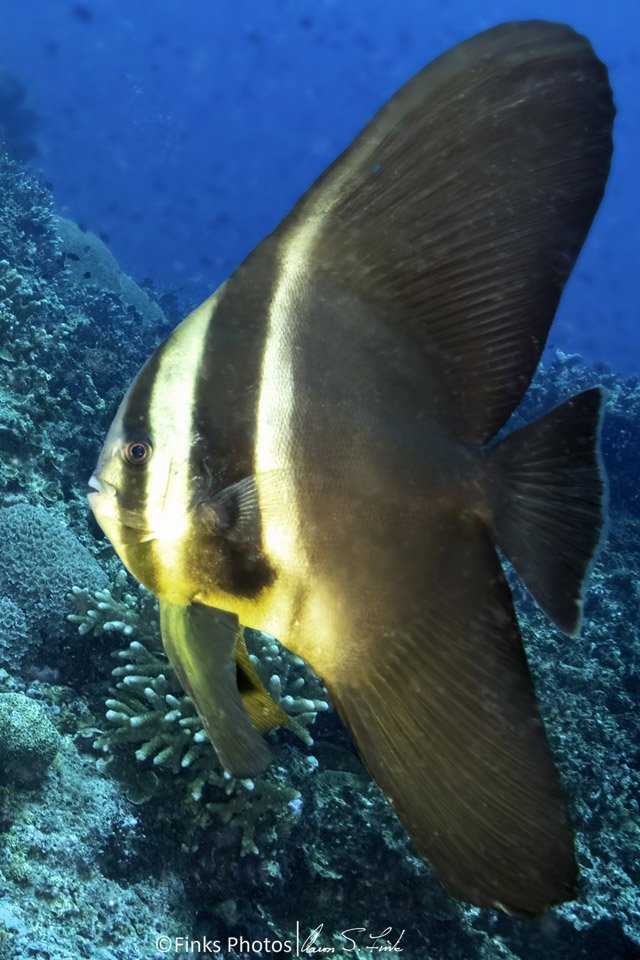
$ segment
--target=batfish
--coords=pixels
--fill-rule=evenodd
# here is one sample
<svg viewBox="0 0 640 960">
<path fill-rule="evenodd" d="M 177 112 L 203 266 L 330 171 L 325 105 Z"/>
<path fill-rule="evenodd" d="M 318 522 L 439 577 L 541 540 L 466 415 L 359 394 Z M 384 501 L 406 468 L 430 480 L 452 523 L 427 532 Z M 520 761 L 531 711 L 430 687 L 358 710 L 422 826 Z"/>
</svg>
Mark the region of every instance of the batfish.
<svg viewBox="0 0 640 960">
<path fill-rule="evenodd" d="M 426 66 L 393 96 L 220 288 L 183 321 L 147 361 L 125 394 L 91 479 L 90 505 L 128 571 L 158 597 L 165 650 L 224 767 L 235 777 L 253 776 L 264 769 L 271 753 L 260 733 L 287 720 L 255 676 L 241 636 L 244 625 L 273 635 L 323 676 L 336 708 L 375 778 L 421 854 L 452 894 L 476 905 L 532 915 L 574 896 L 577 871 L 567 806 L 542 723 L 499 547 L 543 610 L 565 634 L 579 631 L 586 578 L 602 535 L 605 485 L 598 449 L 603 394 L 597 387 L 572 397 L 537 421 L 496 441 L 496 436 L 522 399 L 536 370 L 560 296 L 603 195 L 610 163 L 614 109 L 606 71 L 586 39 L 562 24 L 534 21 L 505 23 L 464 41 Z"/>
</svg>

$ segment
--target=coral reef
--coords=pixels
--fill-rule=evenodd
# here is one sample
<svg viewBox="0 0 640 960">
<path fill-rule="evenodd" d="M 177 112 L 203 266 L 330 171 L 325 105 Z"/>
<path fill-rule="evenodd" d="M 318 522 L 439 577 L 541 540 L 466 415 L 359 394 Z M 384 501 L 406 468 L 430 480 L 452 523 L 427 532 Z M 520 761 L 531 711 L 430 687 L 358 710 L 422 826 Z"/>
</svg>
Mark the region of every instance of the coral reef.
<svg viewBox="0 0 640 960">
<path fill-rule="evenodd" d="M 17 670 L 21 668 L 24 661 L 32 660 L 40 644 L 40 637 L 31 627 L 23 610 L 10 597 L 0 596 L 0 666 L 4 666 L 11 670 Z"/>
<path fill-rule="evenodd" d="M 49 957 L 54 960 L 75 956 L 114 960 L 155 957 L 155 937 L 167 931 L 194 928 L 195 908 L 187 896 L 184 858 L 176 838 L 166 830 L 157 841 L 143 836 L 147 825 L 140 812 L 121 795 L 115 782 L 100 775 L 91 759 L 78 753 L 68 737 L 62 738 L 59 767 L 42 784 L 40 790 L 0 787 L 0 956 L 20 960 Z M 167 872 L 153 867 L 161 858 L 174 869 Z"/>
<path fill-rule="evenodd" d="M 57 216 L 54 222 L 56 231 L 61 240 L 66 264 L 72 282 L 80 288 L 97 288 L 115 295 L 127 308 L 133 308 L 150 324 L 155 323 L 162 325 L 166 322 L 162 309 L 144 290 L 122 271 L 105 243 L 90 231 L 81 228 L 73 221 Z"/>
<path fill-rule="evenodd" d="M 131 637 L 135 632 L 137 640 L 142 643 L 148 643 L 159 649 L 161 643 L 159 635 L 158 604 L 154 597 L 142 587 L 136 587 L 135 592 L 128 589 L 129 578 L 125 570 L 121 567 L 115 576 L 112 588 L 94 589 L 87 587 L 73 586 L 70 596 L 75 612 L 69 613 L 67 619 L 76 625 L 80 635 L 92 634 L 99 638 L 104 632 L 121 634 L 127 638 Z"/>
<path fill-rule="evenodd" d="M 74 584 L 81 581 L 99 589 L 107 585 L 107 576 L 88 549 L 80 543 L 74 533 L 43 507 L 18 503 L 0 509 L 0 654 L 0 664 L 11 668 L 33 662 L 42 640 L 46 638 L 46 655 L 53 658 L 67 632 L 68 594 Z M 11 643 L 11 637 L 22 646 Z"/>
<path fill-rule="evenodd" d="M 0 152 L 0 329 L 0 482 L 5 503 L 21 496 L 57 511 L 74 525 L 77 535 L 86 536 L 86 482 L 93 468 L 102 440 L 122 393 L 122 386 L 130 381 L 151 350 L 173 327 L 156 304 L 126 276 L 116 280 L 111 256 L 99 241 L 55 216 L 48 191 Z M 103 287 L 90 282 L 101 254 L 106 262 L 103 274 L 112 276 L 111 286 Z"/>
<path fill-rule="evenodd" d="M 41 706 L 34 700 L 21 693 L 2 693 L 0 697 L 0 782 L 32 785 L 40 781 L 59 750 L 59 736 L 57 730 L 46 716 Z"/>
</svg>

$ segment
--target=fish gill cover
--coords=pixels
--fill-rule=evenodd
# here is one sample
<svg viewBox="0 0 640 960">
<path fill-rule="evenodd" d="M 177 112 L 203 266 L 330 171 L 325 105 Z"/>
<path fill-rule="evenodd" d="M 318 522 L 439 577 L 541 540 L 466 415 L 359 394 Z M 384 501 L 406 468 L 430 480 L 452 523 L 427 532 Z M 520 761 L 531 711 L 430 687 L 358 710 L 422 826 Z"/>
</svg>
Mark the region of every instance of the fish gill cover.
<svg viewBox="0 0 640 960">
<path fill-rule="evenodd" d="M 630 151 L 628 79 L 612 51 L 625 50 L 621 27 L 607 17 L 588 23 L 570 3 L 535 13 L 569 21 L 585 32 L 610 68 L 617 107 L 616 164 L 592 242 L 579 262 L 559 334 L 562 350 L 549 350 L 508 430 L 518 429 L 574 394 L 600 384 L 608 391 L 600 445 L 609 480 L 609 533 L 592 571 L 580 636 L 569 638 L 555 629 L 509 570 L 508 574 L 548 736 L 569 800 L 581 877 L 577 898 L 533 921 L 469 907 L 449 897 L 416 853 L 331 707 L 320 678 L 270 636 L 248 631 L 247 648 L 265 689 L 293 722 L 267 735 L 275 759 L 262 775 L 241 781 L 225 773 L 162 650 L 156 602 L 123 571 L 111 547 L 87 524 L 86 481 L 125 387 L 205 287 L 220 281 L 410 72 L 402 57 L 414 57 L 415 68 L 476 29 L 524 14 L 516 2 L 473 12 L 462 3 L 432 10 L 428 21 L 411 6 L 385 40 L 389 14 L 374 8 L 268 4 L 263 11 L 196 7 L 195 24 L 184 25 L 176 4 L 153 5 L 153 58 L 148 76 L 135 66 L 140 23 L 129 10 L 98 3 L 60 5 L 59 10 L 34 1 L 2 28 L 7 97 L 0 182 L 0 957 L 148 958 L 185 950 L 184 940 L 209 940 L 209 950 L 226 957 L 267 955 L 291 947 L 333 949 L 336 955 L 370 956 L 367 946 L 392 946 L 417 960 L 638 955 L 640 949 L 638 743 L 640 389 L 637 344 L 625 322 L 635 302 L 628 258 L 637 227 L 628 220 L 637 193 L 634 181 L 620 178 Z M 333 67 L 351 57 L 348 87 L 326 91 L 336 123 L 320 118 L 320 79 L 302 68 L 301 48 Z M 263 85 L 275 99 L 286 78 L 299 102 L 300 139 L 251 104 Z M 157 185 L 135 192 L 135 169 L 155 153 L 167 176 L 164 211 Z M 112 73 L 114 87 L 100 86 L 95 57 L 104 44 L 130 73 Z M 203 118 L 198 81 L 211 71 L 218 93 Z M 249 153 L 257 163 L 239 189 L 229 173 Z M 140 133 L 136 154 L 117 124 L 133 116 Z M 257 187 L 277 190 L 281 209 L 257 204 Z M 194 127 L 210 146 L 194 158 Z M 89 159 L 92 150 L 101 151 L 112 178 Z M 305 176 L 294 170 L 302 150 L 308 151 Z M 196 27 L 207 27 L 208 46 L 196 44 Z M 228 70 L 224 79 L 213 64 L 216 50 Z M 126 274 L 104 243 L 109 233 Z M 380 94 L 362 93 L 364 75 Z M 55 72 L 57 94 L 42 89 Z M 195 182 L 178 173 L 187 161 Z M 391 927 L 384 941 L 367 939 Z M 278 148 L 265 148 L 275 129 Z"/>
</svg>

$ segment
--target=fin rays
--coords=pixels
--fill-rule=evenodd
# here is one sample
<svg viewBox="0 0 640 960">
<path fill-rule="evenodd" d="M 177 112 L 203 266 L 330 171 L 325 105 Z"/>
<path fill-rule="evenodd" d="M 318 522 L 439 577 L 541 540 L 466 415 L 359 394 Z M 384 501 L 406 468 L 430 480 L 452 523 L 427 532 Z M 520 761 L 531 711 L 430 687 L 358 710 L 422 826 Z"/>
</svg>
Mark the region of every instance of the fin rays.
<svg viewBox="0 0 640 960">
<path fill-rule="evenodd" d="M 407 532 L 401 549 L 411 557 L 415 592 L 409 601 L 406 565 L 401 585 L 389 559 L 384 604 L 396 611 L 395 621 L 378 624 L 370 616 L 361 657 L 345 674 L 326 677 L 330 691 L 366 762 L 419 848 L 452 892 L 483 907 L 501 903 L 515 911 L 533 913 L 572 894 L 575 869 L 568 818 L 537 707 L 508 590 L 495 552 L 481 524 L 442 519 L 429 535 L 423 526 L 424 544 Z M 435 558 L 426 545 L 440 544 Z"/>
<path fill-rule="evenodd" d="M 315 217 L 313 249 L 308 252 L 310 271 L 320 270 L 354 295 L 387 310 L 387 319 L 423 353 L 427 367 L 446 395 L 448 414 L 461 439 L 483 444 L 497 432 L 520 401 L 537 366 L 560 295 L 602 197 L 610 162 L 613 109 L 606 71 L 584 39 L 567 27 L 533 21 L 500 25 L 452 49 L 422 70 L 379 111 L 362 133 L 299 202 L 277 233 L 301 230 L 306 218 Z"/>
</svg>

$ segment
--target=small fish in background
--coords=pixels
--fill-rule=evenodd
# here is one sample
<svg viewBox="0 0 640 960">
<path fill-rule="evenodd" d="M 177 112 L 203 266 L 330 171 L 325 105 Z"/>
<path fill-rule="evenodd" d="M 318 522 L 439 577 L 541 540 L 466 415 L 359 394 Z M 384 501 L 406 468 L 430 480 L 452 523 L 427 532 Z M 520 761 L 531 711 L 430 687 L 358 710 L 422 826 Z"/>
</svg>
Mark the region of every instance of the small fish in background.
<svg viewBox="0 0 640 960">
<path fill-rule="evenodd" d="M 598 388 L 581 393 L 499 443 L 490 443 L 525 395 L 540 358 L 562 290 L 601 200 L 610 164 L 614 110 L 605 68 L 586 39 L 564 25 L 533 21 L 502 24 L 456 46 L 423 69 L 384 105 L 361 133 L 217 292 L 187 318 L 149 359 L 125 394 L 89 484 L 91 508 L 128 570 L 159 598 L 164 647 L 224 766 L 233 776 L 254 776 L 268 764 L 269 750 L 259 732 L 287 721 L 250 668 L 240 624 L 273 634 L 321 675 L 366 764 L 422 854 L 451 893 L 476 905 L 532 915 L 574 896 L 577 870 L 566 803 L 544 732 L 512 602 L 496 547 L 505 552 L 534 598 L 564 632 L 579 630 L 585 580 L 602 532 L 604 481 L 597 447 L 603 396 Z"/>
</svg>

